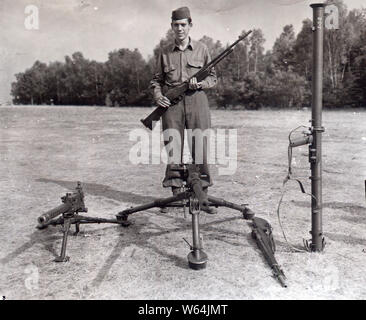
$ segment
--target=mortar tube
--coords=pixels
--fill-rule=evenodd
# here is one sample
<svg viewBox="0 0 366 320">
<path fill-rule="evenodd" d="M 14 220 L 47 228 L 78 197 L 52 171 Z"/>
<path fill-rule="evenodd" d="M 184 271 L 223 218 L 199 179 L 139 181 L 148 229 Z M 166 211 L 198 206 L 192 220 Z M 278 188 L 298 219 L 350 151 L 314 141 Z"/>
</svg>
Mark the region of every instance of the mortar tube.
<svg viewBox="0 0 366 320">
<path fill-rule="evenodd" d="M 313 64 L 312 87 L 312 142 L 309 148 L 311 167 L 311 192 L 313 196 L 311 201 L 312 223 L 311 236 L 312 234 L 312 242 L 310 247 L 311 251 L 319 252 L 323 250 L 324 244 L 322 225 L 322 132 L 324 132 L 322 125 L 322 109 L 323 87 L 323 68 L 324 46 L 324 20 L 325 4 L 321 3 L 317 3 L 310 5 L 313 9 Z"/>
</svg>

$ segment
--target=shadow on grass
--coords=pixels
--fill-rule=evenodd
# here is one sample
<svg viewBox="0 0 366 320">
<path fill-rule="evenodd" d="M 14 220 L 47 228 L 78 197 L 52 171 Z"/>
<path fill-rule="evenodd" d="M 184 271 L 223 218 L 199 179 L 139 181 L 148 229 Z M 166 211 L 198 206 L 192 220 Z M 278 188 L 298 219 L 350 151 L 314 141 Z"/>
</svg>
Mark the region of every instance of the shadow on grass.
<svg viewBox="0 0 366 320">
<path fill-rule="evenodd" d="M 366 207 L 365 207 L 358 205 L 353 204 L 355 203 L 341 202 L 325 202 L 327 203 L 323 203 L 323 208 L 338 209 L 346 212 L 349 213 L 357 215 L 363 215 L 363 217 L 366 213 Z M 311 203 L 306 201 L 292 201 L 293 204 L 299 207 L 311 208 Z"/>
<path fill-rule="evenodd" d="M 325 236 L 334 241 L 338 242 L 342 242 L 349 245 L 355 245 L 355 244 L 359 245 L 366 246 L 366 239 L 364 239 L 356 237 L 349 235 L 333 233 L 327 233 L 329 232 L 325 233 Z"/>
<path fill-rule="evenodd" d="M 56 236 L 53 231 L 52 232 L 49 228 L 43 231 L 39 230 L 34 231 L 30 236 L 30 240 L 0 260 L 0 264 L 7 264 L 21 254 L 32 247 L 36 244 L 40 243 L 44 246 L 46 250 L 50 252 L 56 257 L 57 254 L 54 249 L 52 244 L 63 236 Z"/>
<path fill-rule="evenodd" d="M 154 201 L 156 199 L 153 197 L 144 195 L 140 195 L 129 192 L 122 191 L 113 189 L 106 185 L 101 184 L 89 183 L 82 183 L 83 190 L 85 194 L 89 194 L 95 196 L 99 196 L 107 198 L 121 202 L 128 202 L 138 204 L 142 204 L 148 202 Z M 52 183 L 56 184 L 70 190 L 74 190 L 77 184 L 77 181 L 67 181 L 47 179 L 42 178 L 36 180 L 37 182 Z"/>
<path fill-rule="evenodd" d="M 184 259 L 179 256 L 174 255 L 168 253 L 161 248 L 161 246 L 156 246 L 152 244 L 147 241 L 152 237 L 157 237 L 168 233 L 182 230 L 182 228 L 178 228 L 166 230 L 161 230 L 157 232 L 143 232 L 141 231 L 145 224 L 135 223 L 130 226 L 122 229 L 119 239 L 114 247 L 112 252 L 104 262 L 103 266 L 99 270 L 97 276 L 93 279 L 92 284 L 93 288 L 99 287 L 114 264 L 121 254 L 123 250 L 132 245 L 134 245 L 144 249 L 148 248 L 154 251 L 160 255 L 170 260 L 177 266 L 184 269 L 188 269 L 187 263 Z M 127 240 L 125 236 L 126 236 L 127 234 Z"/>
<path fill-rule="evenodd" d="M 126 238 L 120 237 L 110 256 L 108 257 L 99 271 L 92 283 L 92 287 L 99 287 L 115 262 L 121 254 L 124 249 L 131 245 L 135 245 L 143 249 L 148 248 L 171 261 L 178 267 L 186 270 L 190 270 L 186 258 L 172 254 L 170 254 L 163 250 L 161 245 L 154 245 L 148 240 L 154 237 L 158 237 L 165 234 L 183 231 L 187 230 L 191 230 L 191 225 L 186 224 L 179 227 L 165 230 L 159 227 L 161 230 L 157 232 L 141 232 L 143 224 L 136 223 L 124 229 L 123 235 L 127 234 L 137 239 L 132 239 L 126 240 Z M 240 217 L 233 217 L 205 223 L 200 225 L 200 229 L 204 231 L 208 231 L 212 230 L 212 226 L 222 223 L 243 219 Z M 239 233 L 224 229 L 221 233 L 236 235 Z M 217 227 L 216 230 L 220 230 Z M 244 233 L 240 235 L 246 235 Z"/>
<path fill-rule="evenodd" d="M 61 251 L 61 243 L 58 249 L 54 248 L 54 242 L 58 240 L 62 240 L 63 234 L 58 227 L 50 226 L 42 230 L 35 230 L 30 236 L 30 240 L 19 247 L 0 260 L 0 264 L 7 264 L 21 254 L 30 249 L 37 244 L 42 244 L 46 250 L 50 252 L 54 257 L 54 258 L 58 257 Z M 70 228 L 70 234 L 69 232 L 68 243 L 72 239 L 82 236 L 84 234 L 91 234 L 99 232 L 111 228 L 115 228 L 115 226 L 111 226 L 96 230 L 92 230 L 85 232 L 80 226 L 80 231 L 78 236 L 73 236 L 72 228 Z"/>
</svg>

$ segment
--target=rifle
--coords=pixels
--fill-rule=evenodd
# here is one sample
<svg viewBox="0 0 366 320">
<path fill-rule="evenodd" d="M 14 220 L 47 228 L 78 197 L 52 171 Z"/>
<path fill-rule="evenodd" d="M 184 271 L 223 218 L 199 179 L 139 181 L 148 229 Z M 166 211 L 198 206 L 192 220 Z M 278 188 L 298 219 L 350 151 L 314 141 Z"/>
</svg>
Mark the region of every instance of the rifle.
<svg viewBox="0 0 366 320">
<path fill-rule="evenodd" d="M 286 278 L 283 271 L 276 260 L 274 255 L 275 249 L 275 245 L 274 240 L 272 234 L 272 229 L 269 223 L 265 220 L 260 218 L 254 217 L 252 220 L 252 236 L 256 241 L 259 248 L 262 252 L 266 259 L 272 269 L 274 277 L 277 278 L 280 283 L 283 287 L 287 287 L 286 281 L 285 283 Z"/>
<path fill-rule="evenodd" d="M 164 95 L 166 97 L 170 100 L 172 106 L 176 104 L 183 99 L 184 95 L 189 89 L 189 83 L 191 79 L 195 77 L 197 80 L 197 82 L 200 82 L 206 78 L 210 73 L 212 68 L 227 56 L 232 53 L 235 47 L 238 43 L 246 38 L 252 32 L 251 30 L 243 35 L 226 49 L 187 80 L 180 84 L 176 86 L 169 89 Z M 167 108 L 162 107 L 158 106 L 151 114 L 149 114 L 146 118 L 141 120 L 144 126 L 152 130 L 153 126 L 153 122 L 159 121 L 162 115 L 166 112 Z"/>
</svg>

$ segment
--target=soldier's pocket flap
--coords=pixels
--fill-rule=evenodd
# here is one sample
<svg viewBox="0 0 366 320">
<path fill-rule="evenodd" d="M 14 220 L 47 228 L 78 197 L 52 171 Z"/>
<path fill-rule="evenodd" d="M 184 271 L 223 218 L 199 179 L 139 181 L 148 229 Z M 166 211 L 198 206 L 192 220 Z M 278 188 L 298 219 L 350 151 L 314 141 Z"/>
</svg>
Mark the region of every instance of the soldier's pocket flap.
<svg viewBox="0 0 366 320">
<path fill-rule="evenodd" d="M 203 61 L 195 59 L 190 58 L 188 59 L 187 60 L 188 66 L 196 68 L 202 68 L 203 66 Z"/>
<path fill-rule="evenodd" d="M 176 67 L 172 64 L 170 65 L 168 65 L 164 67 L 164 72 L 167 73 L 176 69 Z"/>
</svg>

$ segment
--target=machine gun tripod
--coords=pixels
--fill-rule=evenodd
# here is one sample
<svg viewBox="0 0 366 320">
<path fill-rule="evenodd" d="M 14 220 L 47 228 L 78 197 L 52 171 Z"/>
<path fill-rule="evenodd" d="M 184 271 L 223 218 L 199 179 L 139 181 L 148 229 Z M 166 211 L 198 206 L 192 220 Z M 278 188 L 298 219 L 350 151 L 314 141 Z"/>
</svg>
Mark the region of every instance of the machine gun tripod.
<svg viewBox="0 0 366 320">
<path fill-rule="evenodd" d="M 58 262 L 64 262 L 69 261 L 69 257 L 66 254 L 66 249 L 68 236 L 71 224 L 75 224 L 75 231 L 74 235 L 78 234 L 80 230 L 80 224 L 95 223 L 112 223 L 119 224 L 126 227 L 129 224 L 115 219 L 106 219 L 79 215 L 79 212 L 86 212 L 89 210 L 85 207 L 84 198 L 84 194 L 80 182 L 78 182 L 74 193 L 66 193 L 61 199 L 63 203 L 57 207 L 48 211 L 37 219 L 38 222 L 37 229 L 45 229 L 50 225 L 54 226 L 59 225 L 63 225 L 63 236 L 61 252 L 59 256 L 53 261 Z M 55 218 L 60 215 L 63 215 L 57 218 Z"/>
<path fill-rule="evenodd" d="M 207 254 L 203 250 L 200 234 L 199 216 L 201 209 L 211 214 L 210 207 L 227 207 L 241 212 L 245 220 L 251 220 L 252 235 L 272 269 L 274 276 L 278 279 L 282 286 L 286 287 L 285 281 L 286 277 L 274 257 L 275 247 L 270 224 L 264 219 L 254 217 L 254 212 L 249 209 L 246 204 L 240 205 L 218 198 L 208 195 L 203 190 L 201 180 L 202 177 L 199 171 L 199 167 L 194 164 L 183 164 L 181 165 L 172 166 L 172 170 L 180 172 L 181 177 L 184 182 L 183 191 L 171 197 L 165 198 L 159 198 L 152 202 L 142 205 L 125 209 L 117 214 L 117 220 L 127 226 L 129 215 L 138 212 L 157 207 L 189 207 L 189 212 L 192 217 L 192 234 L 193 244 L 191 245 L 185 240 L 190 245 L 190 251 L 187 257 L 190 268 L 197 270 L 205 268 L 208 260 Z"/>
<path fill-rule="evenodd" d="M 144 205 L 129 208 L 118 213 L 117 218 L 120 221 L 126 224 L 129 215 L 141 211 L 156 207 L 189 207 L 189 212 L 192 216 L 192 223 L 193 245 L 189 244 L 191 251 L 188 255 L 188 260 L 189 266 L 193 269 L 202 269 L 206 267 L 207 259 L 207 255 L 203 250 L 200 235 L 199 218 L 200 210 L 202 209 L 210 214 L 211 210 L 210 207 L 216 206 L 214 207 L 225 206 L 241 211 L 245 219 L 251 219 L 254 215 L 246 205 L 241 206 L 230 202 L 207 195 L 203 190 L 201 180 L 202 176 L 200 174 L 197 166 L 193 164 L 181 165 L 172 166 L 172 170 L 179 172 L 184 183 L 183 191 L 174 196 L 166 198 L 160 198 Z"/>
</svg>

